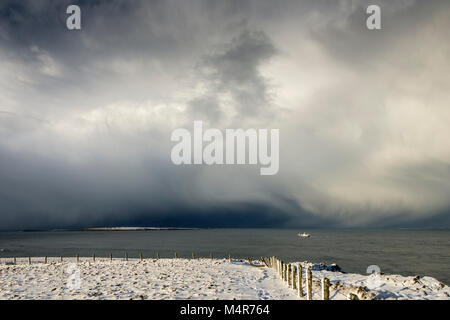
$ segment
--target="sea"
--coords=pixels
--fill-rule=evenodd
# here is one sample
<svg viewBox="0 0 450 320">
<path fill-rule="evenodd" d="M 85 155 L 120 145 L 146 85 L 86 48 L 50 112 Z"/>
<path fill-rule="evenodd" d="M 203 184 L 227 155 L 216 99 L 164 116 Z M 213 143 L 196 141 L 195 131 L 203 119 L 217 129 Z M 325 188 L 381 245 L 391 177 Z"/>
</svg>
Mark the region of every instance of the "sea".
<svg viewBox="0 0 450 320">
<path fill-rule="evenodd" d="M 123 258 L 127 253 L 130 258 L 138 258 L 140 253 L 146 258 L 156 258 L 157 254 L 162 258 L 173 258 L 176 254 L 181 258 L 191 258 L 193 253 L 198 257 L 209 257 L 212 253 L 215 258 L 227 258 L 229 253 L 233 258 L 256 259 L 263 257 L 276 256 L 286 262 L 303 261 L 330 264 L 335 263 L 346 272 L 365 274 L 369 266 L 376 265 L 382 272 L 391 274 L 431 276 L 450 286 L 450 229 L 438 230 L 400 229 L 393 230 L 327 229 L 196 229 L 191 230 L 86 231 L 41 231 L 19 232 L 0 232 L 0 259 L 16 257 L 69 256 L 88 256 L 107 257 L 111 254 L 116 258 Z M 300 238 L 297 233 L 309 232 L 310 238 Z"/>
</svg>

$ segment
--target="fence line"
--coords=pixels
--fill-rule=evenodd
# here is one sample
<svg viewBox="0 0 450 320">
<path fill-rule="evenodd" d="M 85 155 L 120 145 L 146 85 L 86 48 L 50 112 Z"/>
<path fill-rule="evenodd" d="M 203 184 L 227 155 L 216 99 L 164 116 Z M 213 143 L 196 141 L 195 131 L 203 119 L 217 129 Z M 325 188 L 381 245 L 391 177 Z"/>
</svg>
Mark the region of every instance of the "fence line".
<svg viewBox="0 0 450 320">
<path fill-rule="evenodd" d="M 305 282 L 303 279 L 303 267 L 301 264 L 295 265 L 288 263 L 286 263 L 274 256 L 268 258 L 261 258 L 261 259 L 265 265 L 255 265 L 249 257 L 248 260 L 251 266 L 258 267 L 268 267 L 274 269 L 276 273 L 286 285 L 289 288 L 295 291 L 300 298 L 304 298 L 306 290 L 306 298 L 311 301 L 313 297 L 313 286 L 312 273 L 310 268 L 306 268 L 305 273 Z M 330 280 L 324 276 L 320 281 L 321 285 L 321 296 L 322 300 L 329 300 L 330 295 L 329 291 L 330 285 Z M 141 251 L 139 254 L 139 261 L 143 261 L 144 259 Z M 230 253 L 228 253 L 228 259 L 231 264 L 233 259 Z M 81 261 L 78 253 L 75 257 L 78 264 Z M 96 262 L 96 256 L 94 252 L 92 255 L 92 261 Z M 48 264 L 48 257 L 44 256 L 44 264 Z M 32 258 L 28 256 L 28 264 L 32 265 Z M 128 252 L 125 252 L 125 261 L 128 261 Z M 16 257 L 13 257 L 13 264 L 16 265 L 17 261 Z M 213 252 L 210 252 L 210 259 L 214 259 Z M 110 261 L 114 260 L 111 252 L 109 256 Z M 195 252 L 192 252 L 192 259 L 196 258 Z M 160 254 L 158 251 L 156 259 L 160 259 Z M 175 251 L 175 258 L 179 258 L 178 253 Z M 60 256 L 60 262 L 63 262 L 63 256 Z M 349 299 L 355 299 L 355 295 L 349 297 Z M 304 281 L 306 286 L 304 292 Z"/>
<path fill-rule="evenodd" d="M 248 260 L 251 266 L 256 267 L 268 267 L 274 269 L 276 273 L 286 285 L 289 288 L 295 291 L 300 298 L 304 298 L 306 290 L 306 297 L 309 301 L 313 299 L 313 286 L 312 273 L 310 268 L 306 268 L 305 273 L 305 282 L 303 279 L 303 267 L 301 264 L 295 265 L 288 263 L 286 263 L 274 256 L 267 258 L 260 258 L 264 264 L 255 265 L 249 257 Z M 330 280 L 324 276 L 320 281 L 321 285 L 321 296 L 322 300 L 329 300 L 330 296 Z M 139 252 L 139 261 L 143 261 L 144 259 L 142 252 Z M 228 259 L 231 264 L 233 259 L 230 253 L 228 253 Z M 94 252 L 92 255 L 92 262 L 96 262 L 96 256 Z M 75 257 L 78 264 L 81 261 L 78 253 Z M 350 295 L 348 299 L 357 299 L 357 295 Z M 44 264 L 48 264 L 48 257 L 44 256 Z M 17 265 L 17 258 L 13 256 L 13 264 Z M 28 256 L 28 264 L 32 265 L 32 258 Z M 125 261 L 128 261 L 128 252 L 125 252 Z M 110 261 L 114 260 L 111 252 L 109 255 Z M 214 259 L 213 252 L 210 252 L 210 259 Z M 196 258 L 195 252 L 192 252 L 192 259 Z M 160 259 L 160 254 L 158 251 L 156 259 Z M 179 258 L 178 253 L 175 251 L 175 258 Z M 63 256 L 60 256 L 60 262 L 63 262 Z M 306 286 L 304 291 L 304 282 Z M 6 261 L 6 257 L 2 259 Z"/>
<path fill-rule="evenodd" d="M 106 257 L 98 256 L 94 251 L 89 257 L 89 255 L 81 257 L 78 253 L 72 257 L 64 256 L 57 256 L 27 257 L 4 257 L 0 258 L 0 264 L 11 264 L 16 265 L 20 263 L 26 263 L 30 264 L 37 263 L 42 263 L 46 264 L 52 261 L 53 262 L 63 262 L 68 261 L 65 259 L 74 259 L 78 263 L 81 261 L 92 260 L 92 262 L 96 262 L 97 259 L 104 260 L 102 259 L 113 261 L 113 254 L 111 253 L 107 254 Z M 201 255 L 197 256 L 194 251 L 192 254 L 192 259 L 216 259 L 213 252 L 209 252 L 209 254 Z M 234 262 L 231 253 L 227 253 L 222 259 L 227 259 L 230 263 Z M 140 261 L 146 260 L 142 252 L 138 252 L 137 257 Z M 128 261 L 129 259 L 129 255 L 127 251 L 125 251 L 123 260 Z M 156 260 L 161 258 L 160 252 L 156 252 Z M 178 259 L 180 256 L 178 252 L 174 252 L 174 257 Z M 147 258 L 150 259 L 155 259 L 155 258 Z M 241 260 L 245 260 L 242 257 Z"/>
<path fill-rule="evenodd" d="M 303 284 L 303 268 L 301 264 L 299 264 L 296 266 L 291 264 L 287 264 L 281 260 L 274 256 L 267 260 L 270 268 L 274 269 L 283 282 L 291 289 L 295 290 L 299 298 L 300 297 L 304 297 Z M 310 268 L 306 268 L 306 275 L 305 279 L 306 289 L 306 298 L 311 301 L 313 297 L 312 272 Z M 321 280 L 321 296 L 322 300 L 329 300 L 330 295 L 329 291 L 330 285 L 330 280 L 324 276 Z M 266 262 L 266 258 L 262 260 Z"/>
</svg>

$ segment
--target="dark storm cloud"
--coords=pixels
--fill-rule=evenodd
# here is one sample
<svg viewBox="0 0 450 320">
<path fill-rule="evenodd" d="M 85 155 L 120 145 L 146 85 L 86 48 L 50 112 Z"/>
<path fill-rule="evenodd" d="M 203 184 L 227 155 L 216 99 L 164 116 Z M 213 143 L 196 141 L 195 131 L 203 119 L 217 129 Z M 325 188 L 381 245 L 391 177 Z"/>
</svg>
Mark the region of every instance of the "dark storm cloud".
<svg viewBox="0 0 450 320">
<path fill-rule="evenodd" d="M 292 227 L 298 225 L 298 217 L 293 217 L 291 212 L 286 212 L 270 204 L 258 203 L 245 203 L 240 203 L 217 205 L 210 207 L 191 207 L 185 204 L 179 207 L 169 205 L 152 214 L 149 214 L 149 208 L 144 208 L 124 209 L 127 214 L 123 214 L 113 219 L 102 220 L 102 225 L 113 226 L 120 225 L 149 226 L 147 225 L 162 227 L 170 226 L 175 227 L 200 227 L 205 228 L 212 227 L 235 228 L 251 228 Z M 307 227 L 316 226 L 325 222 L 324 220 L 320 219 L 309 213 L 302 211 L 300 222 L 302 227 Z"/>
<path fill-rule="evenodd" d="M 176 183 L 167 178 L 170 173 L 164 170 L 164 165 L 158 165 L 158 172 L 141 177 L 131 175 L 128 170 L 138 170 L 123 162 L 122 167 L 126 173 L 122 174 L 116 171 L 116 165 L 109 163 L 91 163 L 87 166 L 70 165 L 43 158 L 30 158 L 23 154 L 8 154 L 1 152 L 0 157 L 0 170 L 1 188 L 0 198 L 3 213 L 11 213 L 2 215 L 3 229 L 20 230 L 38 228 L 74 228 L 90 226 L 113 226 L 117 225 L 191 227 L 285 227 L 299 225 L 306 227 L 331 222 L 315 216 L 301 208 L 295 201 L 279 195 L 267 195 L 267 201 L 238 201 L 231 203 L 193 203 L 188 190 L 193 185 L 186 185 L 198 172 L 192 172 L 186 176 L 178 175 Z M 121 182 L 116 180 L 121 175 Z M 147 160 L 155 165 L 155 161 Z"/>
<path fill-rule="evenodd" d="M 58 1 L 6 1 L 0 3 L 0 229 L 132 225 L 229 227 L 360 226 L 418 226 L 448 224 L 450 190 L 448 175 L 449 152 L 447 142 L 449 112 L 448 57 L 450 53 L 447 38 L 449 1 L 377 1 L 382 8 L 382 30 L 372 32 L 365 27 L 365 8 L 372 1 L 190 1 Z M 177 127 L 191 128 L 193 120 L 202 120 L 219 128 L 260 127 L 281 129 L 280 172 L 276 177 L 261 178 L 254 167 L 176 167 L 170 161 L 170 132 Z M 65 26 L 66 6 L 79 3 L 82 11 L 82 31 L 69 31 Z"/>
<path fill-rule="evenodd" d="M 221 101 L 217 98 L 221 95 L 229 95 L 234 105 L 234 110 L 239 118 L 256 118 L 263 119 L 269 116 L 273 110 L 271 98 L 271 87 L 267 80 L 260 73 L 260 67 L 277 53 L 276 49 L 271 41 L 264 32 L 253 32 L 245 30 L 229 42 L 216 49 L 210 54 L 203 57 L 195 68 L 206 88 L 206 92 L 190 101 L 188 111 L 193 119 L 207 119 L 212 123 L 217 124 L 219 119 L 228 111 L 222 109 Z"/>
<path fill-rule="evenodd" d="M 211 81 L 216 85 L 216 89 L 220 92 L 229 92 L 235 100 L 238 106 L 237 110 L 241 116 L 253 115 L 268 108 L 270 104 L 269 89 L 266 81 L 259 72 L 259 67 L 276 53 L 276 49 L 266 35 L 261 32 L 251 32 L 245 31 L 237 37 L 233 39 L 231 43 L 225 51 L 206 58 L 205 67 L 211 69 L 209 76 Z"/>
</svg>

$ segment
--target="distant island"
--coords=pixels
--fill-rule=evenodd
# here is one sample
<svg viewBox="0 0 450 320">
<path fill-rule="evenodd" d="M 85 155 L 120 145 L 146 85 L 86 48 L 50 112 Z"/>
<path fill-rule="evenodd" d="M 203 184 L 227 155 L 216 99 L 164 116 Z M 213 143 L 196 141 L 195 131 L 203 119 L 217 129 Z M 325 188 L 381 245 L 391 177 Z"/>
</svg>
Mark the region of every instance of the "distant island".
<svg viewBox="0 0 450 320">
<path fill-rule="evenodd" d="M 101 227 L 99 228 L 84 228 L 76 230 L 78 231 L 151 231 L 170 230 L 198 230 L 202 228 L 196 228 L 174 227 Z"/>
<path fill-rule="evenodd" d="M 50 232 L 73 231 L 155 231 L 178 230 L 195 230 L 206 229 L 204 228 L 182 227 L 94 227 L 90 228 L 86 228 L 66 229 L 51 229 L 47 230 L 39 229 L 32 230 L 34 229 L 23 230 L 23 232 Z"/>
</svg>

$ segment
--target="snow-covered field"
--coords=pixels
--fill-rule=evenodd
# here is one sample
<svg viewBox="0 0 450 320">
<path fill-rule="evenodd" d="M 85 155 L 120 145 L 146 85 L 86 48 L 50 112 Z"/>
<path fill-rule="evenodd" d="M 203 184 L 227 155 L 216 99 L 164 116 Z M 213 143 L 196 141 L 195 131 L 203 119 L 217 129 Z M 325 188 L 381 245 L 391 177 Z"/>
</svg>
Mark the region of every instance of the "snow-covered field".
<svg viewBox="0 0 450 320">
<path fill-rule="evenodd" d="M 252 267 L 247 261 L 235 260 L 231 263 L 225 259 L 145 259 L 141 261 L 134 259 L 127 260 L 98 258 L 93 263 L 92 258 L 80 258 L 79 264 L 73 259 L 65 258 L 62 263 L 58 258 L 49 258 L 48 263 L 44 264 L 44 258 L 33 258 L 32 265 L 28 264 L 28 258 L 20 258 L 14 266 L 11 260 L 2 259 L 0 266 L 0 299 L 239 299 L 299 299 L 296 291 L 288 287 L 280 278 L 274 269 L 263 267 Z M 330 299 L 347 299 L 350 292 L 358 295 L 360 299 L 450 299 L 450 288 L 431 277 L 421 278 L 374 274 L 370 276 L 327 271 L 325 266 L 303 262 L 302 266 L 313 267 L 313 299 L 321 299 L 320 280 L 324 275 L 331 280 Z"/>
</svg>

